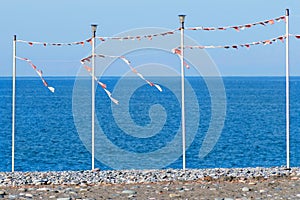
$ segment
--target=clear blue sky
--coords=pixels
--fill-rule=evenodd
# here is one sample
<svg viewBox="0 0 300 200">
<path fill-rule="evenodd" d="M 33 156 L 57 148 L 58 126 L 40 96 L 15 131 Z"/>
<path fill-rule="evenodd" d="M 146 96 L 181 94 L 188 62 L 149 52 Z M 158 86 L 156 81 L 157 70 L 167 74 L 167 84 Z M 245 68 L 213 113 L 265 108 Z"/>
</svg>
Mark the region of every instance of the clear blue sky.
<svg viewBox="0 0 300 200">
<path fill-rule="evenodd" d="M 95 23 L 99 25 L 97 35 L 110 36 L 130 29 L 148 27 L 160 27 L 173 29 L 179 26 L 177 15 L 183 13 L 187 15 L 186 26 L 215 26 L 244 24 L 277 17 L 285 14 L 285 8 L 290 8 L 290 32 L 300 34 L 300 0 L 222 0 L 190 1 L 158 0 L 146 1 L 128 0 L 122 1 L 111 0 L 107 1 L 91 0 L 87 1 L 59 0 L 44 1 L 36 0 L 1 0 L 0 15 L 1 26 L 0 37 L 0 76 L 11 76 L 12 61 L 12 38 L 15 33 L 19 39 L 36 41 L 61 42 L 79 41 L 91 37 L 90 23 Z M 220 49 L 207 51 L 218 67 L 222 75 L 284 75 L 285 44 L 280 44 L 253 47 L 249 49 L 229 50 Z M 49 75 L 75 75 L 80 65 L 79 59 L 89 54 L 91 47 L 72 47 L 54 48 L 30 47 L 20 44 L 17 51 L 18 56 L 30 58 L 45 70 L 49 67 Z M 244 43 L 276 37 L 285 33 L 285 23 L 277 23 L 271 27 L 249 29 L 238 33 L 231 30 L 211 34 L 198 32 L 186 33 L 203 45 L 218 45 L 240 43 Z M 291 37 L 291 56 L 291 75 L 300 75 L 300 41 Z M 31 69 L 18 60 L 18 76 L 34 75 Z"/>
</svg>

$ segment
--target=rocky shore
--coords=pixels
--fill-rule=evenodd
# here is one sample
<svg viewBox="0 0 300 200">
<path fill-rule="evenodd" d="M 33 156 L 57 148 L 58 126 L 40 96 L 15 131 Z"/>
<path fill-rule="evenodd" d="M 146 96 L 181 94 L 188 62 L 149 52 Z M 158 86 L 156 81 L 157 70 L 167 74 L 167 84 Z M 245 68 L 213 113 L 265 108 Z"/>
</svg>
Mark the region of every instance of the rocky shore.
<svg viewBox="0 0 300 200">
<path fill-rule="evenodd" d="M 300 199 L 300 168 L 295 168 L 287 169 L 283 167 L 265 168 L 256 167 L 258 168 L 239 168 L 197 169 L 179 170 L 175 169 L 157 170 L 124 170 L 102 171 L 98 169 L 87 171 L 38 172 L 0 172 L 0 199 L 56 199 L 61 200 L 84 199 L 180 199 L 212 199 L 216 200 L 257 199 Z"/>
</svg>

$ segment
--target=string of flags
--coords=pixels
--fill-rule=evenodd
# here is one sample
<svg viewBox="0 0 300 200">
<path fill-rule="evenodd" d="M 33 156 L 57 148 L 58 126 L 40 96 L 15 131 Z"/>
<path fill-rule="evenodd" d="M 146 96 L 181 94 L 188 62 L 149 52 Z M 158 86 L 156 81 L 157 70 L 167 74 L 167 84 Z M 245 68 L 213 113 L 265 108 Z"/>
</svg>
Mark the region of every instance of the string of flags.
<svg viewBox="0 0 300 200">
<path fill-rule="evenodd" d="M 238 31 L 254 27 L 255 26 L 260 25 L 264 26 L 268 25 L 272 25 L 276 22 L 285 21 L 285 16 L 282 16 L 272 19 L 261 21 L 253 23 L 250 23 L 242 25 L 225 26 L 219 27 L 190 27 L 185 29 L 190 30 L 197 30 L 214 31 L 222 31 L 226 30 L 231 29 Z"/>
<path fill-rule="evenodd" d="M 94 55 L 94 57 L 105 58 L 114 58 L 121 59 L 124 63 L 128 64 L 127 65 L 131 70 L 134 73 L 151 86 L 153 86 L 157 88 L 161 93 L 162 91 L 162 90 L 160 86 L 144 78 L 144 76 L 140 73 L 132 66 L 130 61 L 126 58 L 123 56 L 113 56 L 109 55 L 97 54 L 98 55 Z M 93 55 L 91 55 L 87 57 L 82 59 L 81 60 L 82 65 L 84 65 L 84 67 L 89 73 L 93 78 L 101 87 L 106 93 L 107 95 L 111 100 L 113 102 L 116 104 L 119 104 L 119 101 L 114 98 L 113 98 L 111 93 L 107 88 L 106 84 L 103 83 L 98 80 L 97 77 L 93 76 L 92 72 L 92 68 L 86 65 L 86 64 L 91 62 L 91 60 L 93 57 Z"/>
<path fill-rule="evenodd" d="M 180 29 L 174 29 L 176 30 L 163 32 L 161 33 L 153 34 L 137 36 L 133 36 L 117 37 L 101 37 L 97 36 L 96 39 L 98 39 L 102 42 L 104 42 L 108 40 L 117 40 L 121 41 L 126 40 L 137 40 L 146 39 L 151 40 L 155 37 L 176 34 L 174 33 Z M 16 42 L 25 43 L 31 46 L 36 45 L 51 46 L 70 46 L 79 45 L 83 46 L 87 43 L 90 43 L 91 45 L 92 39 L 93 38 L 90 38 L 80 41 L 65 43 L 66 42 L 59 43 L 61 42 L 56 42 L 52 43 L 48 42 L 28 41 L 24 40 L 16 40 Z"/>
<path fill-rule="evenodd" d="M 81 62 L 92 77 L 101 87 L 105 91 L 107 95 L 115 104 L 119 104 L 119 101 L 112 97 L 112 93 L 108 90 L 106 84 L 102 83 L 97 77 L 93 77 L 92 68 L 87 65 L 93 57 L 105 58 L 109 57 L 110 58 L 121 59 L 130 69 L 134 73 L 148 84 L 157 88 L 162 93 L 162 88 L 158 85 L 148 80 L 132 66 L 130 61 L 126 57 L 122 56 L 113 56 L 98 54 L 81 59 Z M 286 16 L 281 16 L 279 17 L 262 21 L 240 25 L 233 26 L 211 27 L 190 27 L 185 29 L 190 30 L 196 30 L 213 31 L 233 29 L 239 32 L 241 30 L 247 29 L 259 25 L 263 26 L 272 25 L 276 22 L 286 21 Z M 284 42 L 288 35 L 283 35 L 271 39 L 248 43 L 242 44 L 227 45 L 223 45 L 213 46 L 214 45 L 204 46 L 199 45 L 197 46 L 184 46 L 185 49 L 211 49 L 216 48 L 233 49 L 237 49 L 240 47 L 244 47 L 249 48 L 255 45 L 269 45 L 274 43 L 278 41 Z M 132 36 L 118 37 L 102 37 L 98 36 L 94 38 L 104 42 L 110 40 L 117 40 L 121 41 L 130 40 L 138 40 L 146 39 L 151 40 L 155 37 L 159 37 L 163 36 L 172 35 L 181 29 L 177 27 L 177 29 L 160 33 L 153 34 Z M 83 46 L 87 43 L 92 44 L 92 37 L 84 40 L 80 41 L 66 43 L 54 42 L 56 43 L 19 40 L 15 42 L 26 43 L 31 46 L 35 45 L 52 46 L 70 46 L 79 45 Z M 34 65 L 31 60 L 26 58 L 16 57 L 17 59 L 25 61 L 33 68 L 43 82 L 44 86 L 48 88 L 54 94 L 55 88 L 48 85 L 48 84 L 43 77 L 43 72 Z M 172 49 L 172 52 L 180 57 L 182 56 L 182 52 L 179 46 L 176 48 Z M 300 39 L 300 34 L 289 34 L 288 37 L 295 37 L 296 39 Z M 189 64 L 184 60 L 183 62 L 184 66 L 188 69 L 190 68 Z"/>
<path fill-rule="evenodd" d="M 48 85 L 48 84 L 43 77 L 43 73 L 42 70 L 38 69 L 37 69 L 36 65 L 33 64 L 32 61 L 26 58 L 16 57 L 17 59 L 25 61 L 33 68 L 38 75 L 42 81 L 45 87 L 47 87 L 53 94 L 55 90 L 55 88 Z"/>
<path fill-rule="evenodd" d="M 181 58 L 182 53 L 180 49 L 179 48 L 176 48 L 172 49 L 172 52 L 177 55 L 178 55 L 179 58 Z M 188 69 L 191 67 L 185 62 L 187 61 L 183 61 L 183 65 Z"/>
<path fill-rule="evenodd" d="M 145 39 L 152 40 L 154 37 L 163 36 L 171 35 L 176 34 L 174 33 L 180 29 L 176 29 L 172 31 L 161 32 L 163 33 L 152 34 L 144 35 L 138 36 L 140 35 L 134 36 L 117 37 L 95 37 L 98 39 L 103 42 L 107 40 L 117 40 L 121 41 L 128 40 L 140 40 Z"/>
<path fill-rule="evenodd" d="M 200 45 L 196 46 L 184 46 L 185 49 L 211 49 L 220 48 L 231 49 L 229 48 L 238 49 L 239 47 L 243 47 L 250 48 L 251 46 L 260 45 L 269 45 L 277 42 L 278 41 L 284 42 L 285 38 L 286 40 L 286 35 L 282 35 L 284 36 L 279 36 L 271 39 L 260 41 L 253 42 L 249 43 L 241 44 L 228 45 L 224 45 L 212 46 L 214 45 L 204 46 Z M 172 52 L 178 55 L 181 55 L 181 52 L 180 47 L 176 47 L 178 48 L 172 49 Z M 292 36 L 296 38 L 296 39 L 300 39 L 300 35 L 290 34 L 289 33 L 290 38 Z"/>
<path fill-rule="evenodd" d="M 46 47 L 47 46 L 69 46 L 80 45 L 84 46 L 86 42 L 90 43 L 92 39 L 90 39 L 92 38 L 81 41 L 66 43 L 62 43 L 54 42 L 56 43 L 44 42 L 31 41 L 21 40 L 16 40 L 16 42 L 25 43 L 26 43 L 31 46 L 36 45 L 42 45 Z"/>
<path fill-rule="evenodd" d="M 235 45 L 211 46 L 213 45 L 207 46 L 186 46 L 183 48 L 190 49 L 206 49 L 221 48 L 230 49 L 228 48 L 238 49 L 238 47 L 243 47 L 250 48 L 251 46 L 258 45 L 269 45 L 274 43 L 278 41 L 284 42 L 285 38 L 286 40 L 286 35 L 282 35 L 284 36 L 279 36 L 271 39 L 260 41 L 243 44 Z M 155 86 L 161 93 L 162 91 L 161 87 L 157 84 L 155 84 L 148 80 L 131 65 L 131 63 L 126 57 L 122 56 L 113 56 L 98 54 L 99 55 L 95 55 L 95 57 L 103 58 L 107 57 L 120 59 L 127 64 L 127 65 L 131 70 L 134 73 L 142 79 L 151 86 Z M 47 87 L 50 91 L 54 93 L 55 89 L 54 87 L 49 86 L 45 79 L 43 77 L 43 72 L 35 66 L 29 58 L 16 57 L 17 59 L 25 61 L 33 68 L 38 75 L 42 81 L 45 87 Z M 107 90 L 106 85 L 97 79 L 97 77 L 94 77 L 94 79 L 104 90 L 108 96 L 115 104 L 119 104 L 119 101 L 113 98 L 111 92 Z M 181 56 L 181 52 L 180 47 L 178 47 L 173 49 L 172 48 L 172 52 L 180 57 Z M 88 57 L 81 59 L 81 63 L 84 64 L 91 61 L 92 57 L 93 56 L 88 56 Z M 296 39 L 300 39 L 300 34 L 289 34 L 289 37 L 295 37 Z M 92 68 L 88 67 L 86 64 L 84 67 L 90 74 L 92 76 L 91 72 Z M 184 62 L 184 66 L 188 69 L 190 68 L 189 64 L 185 61 Z"/>
<path fill-rule="evenodd" d="M 244 29 L 253 27 L 259 25 L 265 26 L 274 24 L 276 22 L 285 21 L 285 16 L 282 16 L 275 18 L 258 22 L 241 25 L 226 26 L 220 27 L 190 27 L 185 29 L 190 30 L 202 30 L 209 31 L 224 30 L 233 29 L 237 31 L 244 30 Z M 104 42 L 108 40 L 117 40 L 121 41 L 130 40 L 137 40 L 146 39 L 151 40 L 155 37 L 171 35 L 176 34 L 174 33 L 181 29 L 177 27 L 177 29 L 160 33 L 144 35 L 131 36 L 117 37 L 105 37 L 97 36 L 96 39 L 98 39 L 102 42 Z M 81 41 L 69 42 L 70 43 L 61 42 L 53 42 L 55 43 L 47 42 L 30 41 L 22 40 L 15 40 L 18 42 L 22 43 L 26 43 L 31 46 L 35 45 L 52 46 L 69 46 L 80 45 L 84 46 L 87 43 L 91 43 L 93 38 L 89 38 Z"/>
<path fill-rule="evenodd" d="M 112 95 L 110 91 L 106 89 L 108 88 L 107 87 L 106 84 L 105 84 L 98 80 L 99 79 L 95 76 L 93 76 L 92 72 L 92 68 L 88 66 L 85 65 L 84 68 L 89 72 L 90 76 L 94 77 L 93 78 L 101 87 L 106 93 L 107 95 L 111 100 L 113 102 L 118 105 L 119 103 L 119 101 L 112 97 Z"/>
</svg>

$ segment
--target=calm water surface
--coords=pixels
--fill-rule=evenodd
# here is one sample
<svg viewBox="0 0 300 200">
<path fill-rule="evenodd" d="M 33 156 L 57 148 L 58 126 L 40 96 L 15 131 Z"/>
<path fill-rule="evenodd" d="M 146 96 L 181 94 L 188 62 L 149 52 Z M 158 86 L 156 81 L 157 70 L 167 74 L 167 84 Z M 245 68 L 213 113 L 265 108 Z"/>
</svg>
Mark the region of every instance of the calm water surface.
<svg viewBox="0 0 300 200">
<path fill-rule="evenodd" d="M 227 77 L 223 78 L 226 94 L 226 116 L 224 126 L 220 137 L 215 147 L 203 160 L 198 157 L 199 151 L 209 126 L 211 115 L 211 103 L 210 94 L 203 79 L 192 77 L 187 79 L 193 88 L 199 103 L 200 114 L 199 112 L 200 121 L 197 133 L 192 143 L 187 150 L 187 168 L 235 167 L 278 166 L 285 165 L 286 161 L 285 120 L 285 77 Z M 16 117 L 16 133 L 15 170 L 20 171 L 77 170 L 91 169 L 91 154 L 80 139 L 74 122 L 72 106 L 72 97 L 75 78 L 55 78 L 51 77 L 46 80 L 57 89 L 53 95 L 44 87 L 38 78 L 17 78 Z M 145 126 L 150 123 L 149 110 L 152 105 L 159 104 L 165 109 L 167 115 L 166 122 L 159 133 L 148 139 L 143 139 L 124 134 L 115 122 L 111 110 L 111 103 L 101 88 L 97 88 L 96 99 L 96 114 L 100 125 L 104 132 L 110 132 L 106 137 L 119 147 L 128 151 L 139 153 L 151 152 L 164 147 L 173 139 L 175 133 L 180 127 L 181 116 L 180 111 L 180 103 L 172 91 L 162 85 L 164 91 L 160 93 L 149 89 L 149 85 L 144 85 L 136 90 L 131 97 L 129 105 L 130 116 L 135 123 L 140 126 Z M 1 115 L 0 122 L 0 171 L 11 171 L 11 78 L 0 78 L 0 111 Z M 292 76 L 290 84 L 290 96 L 291 166 L 300 166 L 300 101 L 298 95 L 300 88 L 300 78 Z M 111 90 L 118 81 L 118 77 L 107 77 L 102 81 L 108 84 Z M 182 168 L 182 157 L 179 157 L 176 161 L 165 167 Z M 97 159 L 95 166 L 104 169 L 112 169 Z M 90 124 L 90 116 L 87 116 L 85 124 Z M 129 80 L 134 84 L 138 80 Z M 89 134 L 90 128 L 85 131 Z M 87 86 L 91 81 L 86 81 Z"/>
</svg>

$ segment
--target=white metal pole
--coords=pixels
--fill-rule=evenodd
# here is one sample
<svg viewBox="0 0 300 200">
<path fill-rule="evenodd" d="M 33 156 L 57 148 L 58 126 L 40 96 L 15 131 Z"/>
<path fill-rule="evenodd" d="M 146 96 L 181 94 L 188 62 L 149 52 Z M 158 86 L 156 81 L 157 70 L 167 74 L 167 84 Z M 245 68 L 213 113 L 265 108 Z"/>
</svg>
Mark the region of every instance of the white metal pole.
<svg viewBox="0 0 300 200">
<path fill-rule="evenodd" d="M 16 35 L 14 35 L 13 42 L 13 63 L 12 80 L 12 172 L 14 172 L 14 168 L 15 162 L 14 164 L 15 158 L 15 105 L 16 83 Z"/>
<path fill-rule="evenodd" d="M 289 9 L 286 9 L 286 162 L 287 168 L 290 168 L 290 115 L 289 96 Z"/>
<path fill-rule="evenodd" d="M 92 29 L 93 36 L 92 37 L 92 170 L 94 170 L 95 166 L 95 130 L 95 79 L 94 81 L 95 73 L 95 41 L 97 25 L 91 25 Z"/>
<path fill-rule="evenodd" d="M 186 142 L 185 117 L 185 78 L 184 59 L 184 23 L 185 15 L 179 15 L 181 26 L 181 48 L 181 99 L 182 105 L 181 109 L 182 119 L 182 150 L 183 162 L 182 160 L 183 170 L 187 169 L 186 168 Z"/>
</svg>

